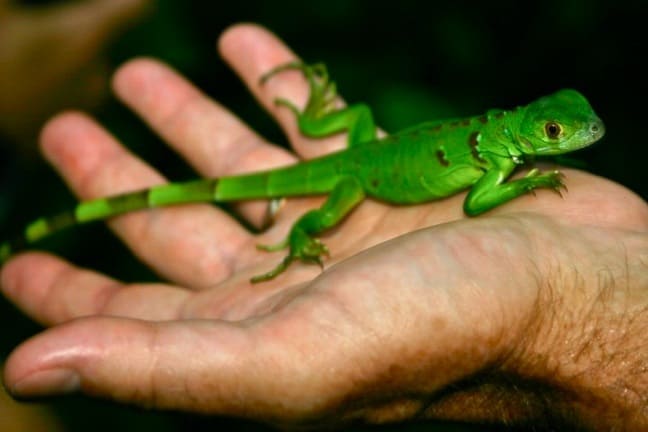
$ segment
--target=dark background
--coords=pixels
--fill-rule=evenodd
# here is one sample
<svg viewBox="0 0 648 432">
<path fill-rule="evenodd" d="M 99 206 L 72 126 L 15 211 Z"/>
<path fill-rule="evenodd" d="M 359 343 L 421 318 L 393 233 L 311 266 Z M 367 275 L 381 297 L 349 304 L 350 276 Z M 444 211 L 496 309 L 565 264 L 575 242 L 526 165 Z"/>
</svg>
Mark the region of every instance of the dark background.
<svg viewBox="0 0 648 432">
<path fill-rule="evenodd" d="M 574 87 L 585 94 L 606 125 L 607 135 L 600 143 L 575 155 L 587 170 L 619 182 L 648 199 L 645 88 L 646 29 L 648 12 L 645 1 L 553 0 L 526 3 L 511 1 L 486 2 L 448 1 L 444 2 L 403 0 L 392 2 L 330 0 L 323 2 L 253 0 L 233 2 L 212 2 L 159 0 L 153 13 L 110 45 L 108 54 L 113 67 L 135 56 L 146 55 L 165 60 L 276 143 L 285 144 L 285 138 L 215 53 L 215 40 L 226 27 L 240 21 L 258 22 L 278 33 L 305 61 L 325 61 L 347 102 L 367 101 L 381 126 L 390 131 L 430 119 L 479 113 L 489 108 L 515 106 L 564 87 Z M 17 157 L 6 139 L 0 154 L 0 232 L 3 236 L 21 229 L 26 221 L 67 208 L 75 201 L 54 172 L 41 161 Z M 144 427 L 164 432 L 192 425 L 196 430 L 248 428 L 250 424 L 232 420 L 142 411 L 82 397 L 68 397 L 47 402 L 69 430 L 139 430 Z M 99 269 L 126 280 L 154 279 L 101 225 L 77 229 L 45 242 L 45 247 L 52 248 L 77 263 Z M 176 181 L 195 174 L 169 150 L 137 118 L 113 99 L 94 114 L 124 143 Z M 4 329 L 0 336 L 0 354 L 4 359 L 19 342 L 41 330 L 5 301 L 0 299 L 0 322 Z M 426 425 L 411 425 L 411 430 L 430 430 Z M 398 425 L 375 430 L 404 430 Z M 55 2 L 31 1 L 22 3 L 35 5 Z"/>
</svg>

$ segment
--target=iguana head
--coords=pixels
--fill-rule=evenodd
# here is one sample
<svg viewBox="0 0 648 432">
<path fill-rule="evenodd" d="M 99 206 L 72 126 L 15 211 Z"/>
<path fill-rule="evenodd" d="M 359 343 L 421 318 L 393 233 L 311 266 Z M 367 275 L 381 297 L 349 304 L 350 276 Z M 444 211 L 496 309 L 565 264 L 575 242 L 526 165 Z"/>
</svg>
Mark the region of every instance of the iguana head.
<svg viewBox="0 0 648 432">
<path fill-rule="evenodd" d="M 605 133 L 604 125 L 595 113 L 584 96 L 575 90 L 569 89 L 563 89 L 551 95 L 540 98 L 527 106 L 522 120 L 519 126 L 518 139 L 523 153 L 531 155 L 554 155 L 573 151 L 587 146 L 599 140 Z"/>
</svg>

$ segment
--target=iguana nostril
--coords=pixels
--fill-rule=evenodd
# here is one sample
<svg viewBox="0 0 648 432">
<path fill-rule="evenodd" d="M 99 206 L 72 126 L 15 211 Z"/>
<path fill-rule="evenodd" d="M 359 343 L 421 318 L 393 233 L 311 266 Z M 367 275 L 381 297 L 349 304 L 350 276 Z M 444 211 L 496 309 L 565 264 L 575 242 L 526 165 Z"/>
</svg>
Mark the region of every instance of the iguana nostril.
<svg viewBox="0 0 648 432">
<path fill-rule="evenodd" d="M 605 129 L 603 123 L 599 120 L 598 120 L 591 123 L 589 129 L 590 133 L 594 135 L 602 135 L 605 131 Z"/>
</svg>

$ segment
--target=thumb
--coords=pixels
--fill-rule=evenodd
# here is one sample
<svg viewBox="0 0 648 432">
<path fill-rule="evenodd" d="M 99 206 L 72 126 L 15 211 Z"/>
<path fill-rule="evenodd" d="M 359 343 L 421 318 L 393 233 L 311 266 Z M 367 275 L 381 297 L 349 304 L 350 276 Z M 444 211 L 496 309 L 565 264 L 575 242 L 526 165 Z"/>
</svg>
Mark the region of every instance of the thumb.
<svg viewBox="0 0 648 432">
<path fill-rule="evenodd" d="M 261 399 L 269 397 L 270 390 L 263 379 L 250 379 L 256 375 L 250 371 L 260 371 L 272 352 L 255 343 L 242 325 L 211 321 L 170 322 L 158 323 L 119 318 L 99 318 L 94 317 L 76 320 L 48 330 L 19 346 L 9 357 L 4 372 L 5 387 L 14 397 L 29 398 L 68 393 L 79 391 L 119 401 L 152 407 L 180 409 L 191 411 L 251 415 L 250 408 Z M 273 380 L 282 381 L 281 373 L 273 373 Z"/>
</svg>

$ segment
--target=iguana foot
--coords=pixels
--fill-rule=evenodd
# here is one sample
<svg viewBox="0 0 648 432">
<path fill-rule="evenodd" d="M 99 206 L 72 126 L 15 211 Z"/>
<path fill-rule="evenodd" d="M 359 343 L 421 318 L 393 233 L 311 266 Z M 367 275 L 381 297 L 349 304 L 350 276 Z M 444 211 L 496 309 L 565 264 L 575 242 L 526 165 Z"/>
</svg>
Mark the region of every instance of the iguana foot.
<svg viewBox="0 0 648 432">
<path fill-rule="evenodd" d="M 526 187 L 529 192 L 533 192 L 537 188 L 546 188 L 555 192 L 562 197 L 561 189 L 567 191 L 567 188 L 563 181 L 565 177 L 560 171 L 556 170 L 542 173 L 539 169 L 535 168 L 529 171 L 525 177 L 528 181 Z"/>
<path fill-rule="evenodd" d="M 294 113 L 298 116 L 302 115 L 314 118 L 323 116 L 336 110 L 335 104 L 336 96 L 336 87 L 335 83 L 329 80 L 329 76 L 326 67 L 323 63 L 308 65 L 300 61 L 294 61 L 276 67 L 263 75 L 260 79 L 260 84 L 262 85 L 275 75 L 287 70 L 301 70 L 309 84 L 310 90 L 310 95 L 306 106 L 302 112 L 291 102 L 282 98 L 275 99 L 275 104 L 288 107 Z"/>
<path fill-rule="evenodd" d="M 252 277 L 250 281 L 254 283 L 270 280 L 277 276 L 287 269 L 290 264 L 296 260 L 311 264 L 318 264 L 323 270 L 322 256 L 329 256 L 329 249 L 319 239 L 311 237 L 302 230 L 294 227 L 287 239 L 274 245 L 258 245 L 257 248 L 266 251 L 276 251 L 284 248 L 289 245 L 290 247 L 290 253 L 273 269 L 266 273 Z"/>
</svg>

